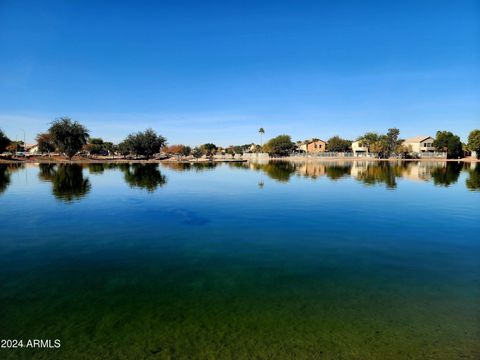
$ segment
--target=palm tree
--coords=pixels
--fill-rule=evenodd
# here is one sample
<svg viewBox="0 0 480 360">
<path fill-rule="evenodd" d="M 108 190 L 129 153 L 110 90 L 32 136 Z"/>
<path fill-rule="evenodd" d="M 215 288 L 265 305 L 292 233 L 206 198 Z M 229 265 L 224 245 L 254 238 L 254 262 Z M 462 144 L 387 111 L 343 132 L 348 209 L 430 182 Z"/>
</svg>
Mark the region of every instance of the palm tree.
<svg viewBox="0 0 480 360">
<path fill-rule="evenodd" d="M 262 137 L 264 133 L 265 135 L 265 130 L 261 127 L 258 132 L 260 133 L 261 141 L 261 146 L 263 146 L 263 142 Z"/>
</svg>

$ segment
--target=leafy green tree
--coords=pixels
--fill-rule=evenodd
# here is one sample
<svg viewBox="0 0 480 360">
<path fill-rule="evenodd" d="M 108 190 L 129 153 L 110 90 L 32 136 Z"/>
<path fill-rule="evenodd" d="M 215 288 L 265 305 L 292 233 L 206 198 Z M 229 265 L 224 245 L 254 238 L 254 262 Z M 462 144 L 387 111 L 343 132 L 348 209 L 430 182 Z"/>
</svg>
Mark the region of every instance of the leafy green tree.
<svg viewBox="0 0 480 360">
<path fill-rule="evenodd" d="M 198 159 L 199 158 L 203 155 L 203 151 L 198 147 L 195 147 L 192 151 L 192 156 L 193 154 L 194 158 Z"/>
<path fill-rule="evenodd" d="M 409 154 L 412 152 L 412 146 L 410 145 L 404 145 L 403 142 L 400 142 L 395 149 L 395 153 L 400 155 L 403 157 L 401 158 L 406 158 L 410 156 Z"/>
<path fill-rule="evenodd" d="M 121 142 L 116 146 L 116 152 L 124 157 L 125 157 L 130 154 L 130 147 L 126 140 Z"/>
<path fill-rule="evenodd" d="M 389 156 L 395 152 L 397 148 L 401 143 L 399 139 L 400 130 L 396 128 L 389 128 L 384 140 L 386 144 L 386 155 Z"/>
<path fill-rule="evenodd" d="M 109 155 L 114 153 L 116 149 L 116 146 L 112 143 L 114 142 L 104 142 L 104 149 Z"/>
<path fill-rule="evenodd" d="M 357 141 L 360 141 L 363 145 L 365 147 L 370 151 L 371 151 L 371 147 L 372 145 L 380 140 L 380 135 L 376 134 L 378 133 L 371 132 L 367 132 L 367 133 L 357 139 Z"/>
<path fill-rule="evenodd" d="M 471 131 L 468 138 L 468 148 L 471 152 L 472 151 L 476 152 L 477 158 L 480 158 L 480 130 L 476 129 L 476 130 Z"/>
<path fill-rule="evenodd" d="M 192 150 L 190 146 L 184 146 L 182 150 L 182 155 L 185 156 L 189 156 L 191 154 Z"/>
<path fill-rule="evenodd" d="M 166 140 L 163 136 L 159 135 L 152 129 L 147 129 L 146 131 L 133 134 L 129 135 L 124 142 L 125 142 L 128 149 L 130 153 L 141 156 L 144 156 L 148 159 L 155 154 L 160 152 L 160 148 L 166 145 Z"/>
<path fill-rule="evenodd" d="M 211 143 L 208 143 L 201 145 L 201 149 L 205 155 L 210 156 L 214 155 L 217 149 L 217 147 L 215 144 Z"/>
<path fill-rule="evenodd" d="M 234 155 L 235 157 L 235 153 L 233 147 L 234 146 L 229 146 L 225 151 L 225 153 L 231 155 L 233 159 Z"/>
<path fill-rule="evenodd" d="M 327 143 L 327 147 L 328 151 L 335 152 L 348 152 L 351 147 L 352 142 L 349 140 L 343 139 L 338 136 L 338 135 L 330 138 Z"/>
<path fill-rule="evenodd" d="M 55 146 L 53 142 L 52 136 L 48 133 L 41 133 L 37 135 L 36 140 L 38 147 L 39 152 L 44 153 L 49 153 L 55 151 Z"/>
<path fill-rule="evenodd" d="M 388 157 L 389 153 L 389 149 L 387 137 L 384 135 L 380 135 L 378 140 L 370 144 L 370 151 L 379 155 L 377 157 L 384 158 Z"/>
<path fill-rule="evenodd" d="M 88 142 L 85 147 L 86 150 L 90 152 L 90 154 L 95 155 L 103 155 L 108 154 L 108 151 L 106 147 L 106 143 L 104 142 L 102 138 L 90 138 Z"/>
<path fill-rule="evenodd" d="M 233 146 L 233 152 L 236 154 L 242 155 L 243 154 L 245 150 L 244 146 Z"/>
<path fill-rule="evenodd" d="M 378 153 L 380 149 L 381 150 L 383 149 L 383 145 L 381 143 L 381 136 L 378 134 L 374 132 L 367 132 L 367 133 L 357 139 L 357 141 L 360 141 L 363 147 L 366 147 L 370 153 Z"/>
<path fill-rule="evenodd" d="M 373 132 L 369 132 L 362 136 L 357 139 L 359 141 L 366 147 L 368 148 L 369 152 L 378 154 L 379 158 L 386 158 L 390 157 L 394 153 L 395 153 L 398 147 L 402 142 L 399 138 L 400 131 L 396 128 L 388 129 L 387 135 L 379 134 Z"/>
<path fill-rule="evenodd" d="M 265 144 L 266 149 L 269 154 L 276 156 L 288 156 L 295 148 L 295 144 L 291 141 L 291 137 L 288 135 L 280 135 L 271 139 Z"/>
<path fill-rule="evenodd" d="M 4 133 L 0 128 L 0 153 L 5 151 L 10 143 L 11 143 L 11 141 Z"/>
<path fill-rule="evenodd" d="M 86 143 L 89 137 L 89 132 L 85 127 L 76 121 L 72 121 L 70 118 L 64 117 L 54 121 L 48 131 L 50 135 L 55 148 L 66 155 L 70 159 L 78 152 L 79 152 Z"/>
<path fill-rule="evenodd" d="M 22 151 L 24 149 L 24 145 L 23 141 L 11 141 L 9 145 L 7 147 L 7 151 L 14 153 L 18 151 Z"/>
<path fill-rule="evenodd" d="M 433 144 L 437 151 L 442 151 L 447 152 L 447 158 L 460 158 L 463 154 L 461 141 L 459 137 L 451 132 L 447 131 L 437 131 L 436 137 Z"/>
</svg>

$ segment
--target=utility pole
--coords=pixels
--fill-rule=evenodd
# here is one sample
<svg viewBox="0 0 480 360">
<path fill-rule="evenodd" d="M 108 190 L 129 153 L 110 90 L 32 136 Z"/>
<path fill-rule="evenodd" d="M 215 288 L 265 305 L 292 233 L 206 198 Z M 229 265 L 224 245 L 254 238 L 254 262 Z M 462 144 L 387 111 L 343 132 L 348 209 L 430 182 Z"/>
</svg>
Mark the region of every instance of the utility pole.
<svg viewBox="0 0 480 360">
<path fill-rule="evenodd" d="M 19 129 L 23 132 L 24 138 L 24 150 L 25 152 L 26 142 L 26 133 L 24 129 Z"/>
</svg>

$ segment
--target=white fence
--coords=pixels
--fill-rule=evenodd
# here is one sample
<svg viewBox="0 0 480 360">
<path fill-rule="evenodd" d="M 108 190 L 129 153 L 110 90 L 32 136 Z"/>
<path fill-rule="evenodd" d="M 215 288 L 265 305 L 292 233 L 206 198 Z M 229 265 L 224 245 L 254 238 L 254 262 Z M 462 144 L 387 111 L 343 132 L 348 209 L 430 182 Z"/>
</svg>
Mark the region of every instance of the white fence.
<svg viewBox="0 0 480 360">
<path fill-rule="evenodd" d="M 242 156 L 243 159 L 248 160 L 256 160 L 265 159 L 269 159 L 269 154 L 267 153 L 244 153 Z"/>
<path fill-rule="evenodd" d="M 413 154 L 419 158 L 447 158 L 447 153 L 445 152 L 421 152 L 419 153 Z"/>
</svg>

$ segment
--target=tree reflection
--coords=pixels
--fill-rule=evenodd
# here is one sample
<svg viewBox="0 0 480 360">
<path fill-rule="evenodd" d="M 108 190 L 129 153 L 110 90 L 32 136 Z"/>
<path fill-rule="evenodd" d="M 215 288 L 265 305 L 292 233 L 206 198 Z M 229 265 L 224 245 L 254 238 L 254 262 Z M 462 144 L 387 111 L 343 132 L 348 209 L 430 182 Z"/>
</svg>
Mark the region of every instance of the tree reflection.
<svg viewBox="0 0 480 360">
<path fill-rule="evenodd" d="M 115 169 L 119 167 L 119 164 L 113 163 L 89 163 L 88 166 L 89 173 L 95 175 L 99 174 L 103 174 L 105 170 Z"/>
<path fill-rule="evenodd" d="M 158 168 L 158 164 L 121 164 L 120 168 L 124 173 L 124 179 L 132 188 L 136 187 L 144 189 L 152 193 L 157 187 L 160 187 L 166 184 L 166 177 L 162 175 Z"/>
<path fill-rule="evenodd" d="M 6 191 L 6 190 L 10 184 L 11 180 L 10 171 L 9 173 L 7 165 L 3 164 L 0 164 L 0 194 L 1 194 Z"/>
<path fill-rule="evenodd" d="M 74 164 L 39 164 L 39 178 L 44 181 L 52 182 L 52 193 L 57 199 L 69 202 L 83 198 L 91 189 L 91 185 L 88 178 L 84 178 L 82 165 Z"/>
<path fill-rule="evenodd" d="M 296 172 L 296 168 L 294 164 L 290 162 L 284 161 L 270 161 L 266 164 L 254 163 L 251 164 L 253 169 L 262 171 L 266 174 L 271 178 L 280 182 L 288 182 L 291 176 Z"/>
<path fill-rule="evenodd" d="M 345 166 L 333 164 L 331 166 L 327 166 L 326 171 L 326 175 L 329 179 L 333 180 L 337 180 L 350 175 L 351 170 L 351 166 Z"/>
<path fill-rule="evenodd" d="M 402 177 L 402 174 L 405 167 L 403 166 L 393 165 L 387 162 L 377 162 L 379 163 L 371 164 L 367 165 L 364 169 L 358 172 L 356 179 L 362 182 L 367 185 L 374 185 L 380 183 L 385 183 L 388 189 L 395 189 L 397 186 L 396 177 Z"/>
<path fill-rule="evenodd" d="M 162 166 L 176 171 L 192 171 L 200 172 L 206 170 L 210 170 L 216 168 L 218 165 L 218 163 L 210 162 L 164 162 L 163 161 Z"/>
<path fill-rule="evenodd" d="M 56 172 L 56 165 L 54 164 L 41 164 L 43 163 L 39 164 L 39 171 L 38 176 L 40 180 L 45 181 L 52 182 L 55 176 Z"/>
<path fill-rule="evenodd" d="M 470 190 L 480 190 L 480 164 L 475 164 L 473 169 L 469 170 L 469 177 L 466 181 L 466 187 Z"/>
<path fill-rule="evenodd" d="M 9 186 L 11 182 L 11 174 L 16 171 L 22 168 L 23 168 L 23 164 L 18 164 L 12 163 L 10 164 L 0 164 L 0 194 L 1 194 L 6 191 Z"/>
<path fill-rule="evenodd" d="M 461 163 L 457 162 L 448 162 L 442 167 L 438 167 L 431 170 L 431 176 L 435 185 L 443 186 L 447 187 L 457 182 L 461 171 L 463 167 Z"/>
</svg>

